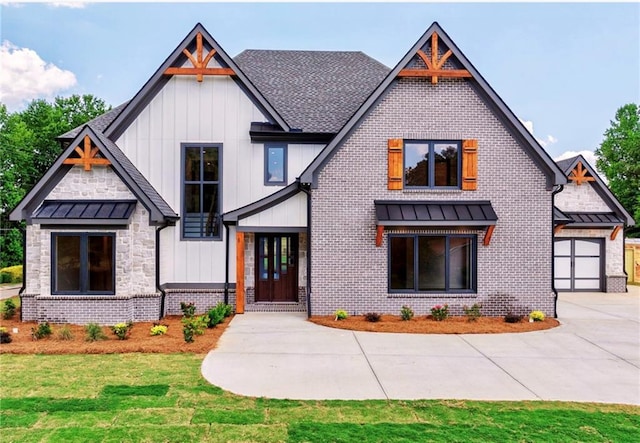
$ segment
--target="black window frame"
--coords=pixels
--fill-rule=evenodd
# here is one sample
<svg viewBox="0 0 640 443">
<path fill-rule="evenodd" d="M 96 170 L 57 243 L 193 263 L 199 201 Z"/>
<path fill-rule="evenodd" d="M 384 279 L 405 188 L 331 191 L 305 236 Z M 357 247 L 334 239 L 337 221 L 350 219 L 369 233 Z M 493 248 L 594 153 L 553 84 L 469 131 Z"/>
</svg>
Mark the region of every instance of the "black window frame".
<svg viewBox="0 0 640 443">
<path fill-rule="evenodd" d="M 181 188 L 181 207 L 183 216 L 181 222 L 180 237 L 181 241 L 222 241 L 222 234 L 223 172 L 223 143 L 181 143 L 181 168 L 180 172 Z M 203 185 L 218 185 L 218 206 L 217 235 L 209 236 L 203 235 L 206 228 L 206 223 L 205 219 L 207 215 L 202 209 L 200 213 L 201 219 L 201 232 L 200 236 L 185 236 L 186 203 L 187 203 L 185 196 L 186 185 L 197 184 L 201 187 L 201 193 L 200 202 L 202 207 L 204 201 L 203 194 L 204 196 Z M 200 180 L 186 180 L 185 172 L 186 154 L 188 148 L 216 148 L 218 153 L 218 181 L 209 180 L 205 181 L 203 178 L 204 173 L 202 157 L 204 153 L 200 152 Z"/>
<path fill-rule="evenodd" d="M 387 249 L 387 291 L 391 294 L 476 294 L 477 292 L 477 234 L 406 234 L 402 234 L 390 234 Z M 446 251 L 445 266 L 445 290 L 418 290 L 419 268 L 419 254 L 418 239 L 423 237 L 440 238 L 445 238 Z M 413 260 L 414 264 L 413 275 L 414 273 L 414 289 L 395 289 L 391 288 L 392 270 L 391 262 L 392 258 L 391 250 L 393 238 L 413 238 L 414 242 Z M 470 250 L 471 268 L 470 289 L 450 289 L 449 286 L 450 277 L 449 238 L 466 238 L 470 239 L 471 251 Z"/>
<path fill-rule="evenodd" d="M 264 186 L 286 186 L 287 182 L 288 156 L 288 145 L 285 143 L 265 143 L 264 148 Z M 269 181 L 268 177 L 269 167 L 268 159 L 269 155 L 269 149 L 275 149 L 273 148 L 283 149 L 283 180 L 279 181 Z"/>
<path fill-rule="evenodd" d="M 462 140 L 440 140 L 430 139 L 426 140 L 414 139 L 408 139 L 403 141 L 403 189 L 424 190 L 458 190 L 462 189 Z M 458 148 L 457 169 L 457 186 L 435 186 L 435 144 L 456 144 Z M 407 185 L 406 174 L 406 163 L 407 145 L 411 144 L 429 144 L 428 171 L 428 184 L 424 186 Z"/>
<path fill-rule="evenodd" d="M 51 266 L 51 295 L 115 295 L 116 291 L 116 234 L 112 232 L 53 232 L 51 235 L 51 248 L 50 252 Z M 89 278 L 88 237 L 112 237 L 112 255 L 111 259 L 112 263 L 112 283 L 113 291 L 92 291 L 88 290 Z M 80 291 L 56 291 L 57 275 L 57 266 L 56 239 L 59 237 L 80 237 Z"/>
</svg>

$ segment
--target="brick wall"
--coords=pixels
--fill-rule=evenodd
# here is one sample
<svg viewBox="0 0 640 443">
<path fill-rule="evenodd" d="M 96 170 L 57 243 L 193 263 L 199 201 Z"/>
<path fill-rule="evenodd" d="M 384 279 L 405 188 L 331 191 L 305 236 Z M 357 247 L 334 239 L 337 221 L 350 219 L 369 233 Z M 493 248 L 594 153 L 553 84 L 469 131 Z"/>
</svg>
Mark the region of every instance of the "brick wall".
<svg viewBox="0 0 640 443">
<path fill-rule="evenodd" d="M 398 81 L 338 150 L 318 176 L 318 188 L 312 191 L 312 315 L 328 314 L 339 308 L 355 313 L 373 311 L 397 314 L 403 304 L 410 305 L 418 314 L 425 314 L 435 304 L 448 303 L 454 312 L 461 312 L 461 305 L 482 302 L 485 314 L 500 315 L 509 310 L 540 310 L 553 315 L 554 297 L 552 290 L 551 261 L 552 227 L 551 192 L 547 191 L 544 175 L 464 79 L 440 79 L 436 86 L 424 79 L 403 79 Z M 478 235 L 477 258 L 477 294 L 387 294 L 388 230 L 384 233 L 382 247 L 376 247 L 375 211 L 373 201 L 377 199 L 402 200 L 490 200 L 499 218 L 490 245 L 482 246 L 483 231 L 467 231 Z M 478 139 L 478 191 L 387 190 L 387 142 L 388 138 L 423 139 Z"/>
<path fill-rule="evenodd" d="M 224 289 L 206 289 L 208 290 L 195 289 L 191 290 L 187 289 L 172 289 L 166 290 L 165 309 L 165 315 L 182 315 L 182 311 L 180 307 L 180 302 L 190 303 L 194 303 L 196 307 L 196 313 L 201 314 L 206 313 L 209 309 L 214 307 L 220 302 L 224 302 Z M 229 289 L 228 296 L 228 302 L 235 309 L 235 289 Z"/>
</svg>

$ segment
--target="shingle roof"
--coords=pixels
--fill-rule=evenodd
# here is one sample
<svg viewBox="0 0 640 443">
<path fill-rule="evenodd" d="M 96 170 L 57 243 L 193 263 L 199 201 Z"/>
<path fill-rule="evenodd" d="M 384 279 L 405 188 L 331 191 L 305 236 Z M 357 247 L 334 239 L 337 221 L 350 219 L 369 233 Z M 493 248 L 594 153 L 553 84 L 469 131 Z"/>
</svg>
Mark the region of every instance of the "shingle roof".
<svg viewBox="0 0 640 443">
<path fill-rule="evenodd" d="M 57 137 L 59 139 L 67 139 L 71 140 L 77 136 L 85 125 L 88 125 L 96 131 L 102 133 L 109 125 L 120 113 L 130 101 L 124 103 L 97 117 L 84 124 L 77 127 Z"/>
<path fill-rule="evenodd" d="M 234 58 L 239 67 L 292 128 L 300 129 L 306 132 L 326 132 L 335 133 L 341 128 L 389 72 L 389 68 L 361 52 L 337 51 L 250 50 L 245 50 Z"/>
<path fill-rule="evenodd" d="M 378 224 L 388 226 L 480 226 L 495 225 L 498 218 L 489 201 L 398 201 L 374 201 Z"/>
</svg>

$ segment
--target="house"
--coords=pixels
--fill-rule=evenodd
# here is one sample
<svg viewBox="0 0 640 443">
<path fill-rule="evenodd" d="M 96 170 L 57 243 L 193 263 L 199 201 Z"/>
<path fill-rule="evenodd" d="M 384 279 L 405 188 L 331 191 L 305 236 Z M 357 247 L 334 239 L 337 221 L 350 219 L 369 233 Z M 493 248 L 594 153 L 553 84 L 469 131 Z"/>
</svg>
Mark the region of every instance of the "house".
<svg viewBox="0 0 640 443">
<path fill-rule="evenodd" d="M 60 137 L 64 152 L 11 214 L 11 220 L 27 220 L 26 279 L 22 294 L 23 320 L 114 323 L 125 320 L 148 320 L 179 312 L 180 301 L 195 302 L 200 312 L 220 301 L 231 303 L 237 311 L 303 311 L 310 315 L 328 314 L 340 308 L 356 314 L 370 311 L 397 313 L 404 304 L 423 314 L 436 304 L 447 303 L 456 314 L 466 305 L 482 303 L 485 315 L 536 309 L 555 315 L 554 258 L 554 222 L 568 226 L 556 236 L 571 232 L 567 220 L 553 219 L 569 209 L 556 203 L 568 174 L 552 160 L 439 25 L 434 22 L 392 70 L 360 52 L 248 50 L 231 59 L 201 24 L 197 24 L 130 101 Z"/>
</svg>

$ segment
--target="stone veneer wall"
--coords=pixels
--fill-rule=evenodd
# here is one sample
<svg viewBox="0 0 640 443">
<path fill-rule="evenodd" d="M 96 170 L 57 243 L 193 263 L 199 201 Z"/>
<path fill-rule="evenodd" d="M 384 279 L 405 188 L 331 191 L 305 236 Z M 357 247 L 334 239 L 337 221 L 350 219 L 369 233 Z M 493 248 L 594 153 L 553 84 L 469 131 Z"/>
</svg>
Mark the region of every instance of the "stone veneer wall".
<svg viewBox="0 0 640 443">
<path fill-rule="evenodd" d="M 386 95 L 352 133 L 319 174 L 317 189 L 312 189 L 312 315 L 327 315 L 340 308 L 356 314 L 372 311 L 397 314 L 402 305 L 409 305 L 419 314 L 426 314 L 433 305 L 448 303 L 454 313 L 460 313 L 463 305 L 483 303 L 485 315 L 502 315 L 508 310 L 542 310 L 548 315 L 554 314 L 551 267 L 552 253 L 552 200 L 542 173 L 464 79 L 441 79 L 436 86 L 424 79 L 402 79 L 394 83 Z M 477 234 L 477 294 L 391 294 L 387 292 L 388 268 L 388 230 L 384 233 L 382 247 L 375 247 L 376 223 L 374 203 L 375 199 L 392 200 L 490 200 L 499 218 L 489 246 L 482 246 L 484 231 L 469 231 Z M 478 191 L 412 190 L 388 191 L 387 186 L 387 142 L 389 138 L 444 140 L 478 139 Z"/>
</svg>

